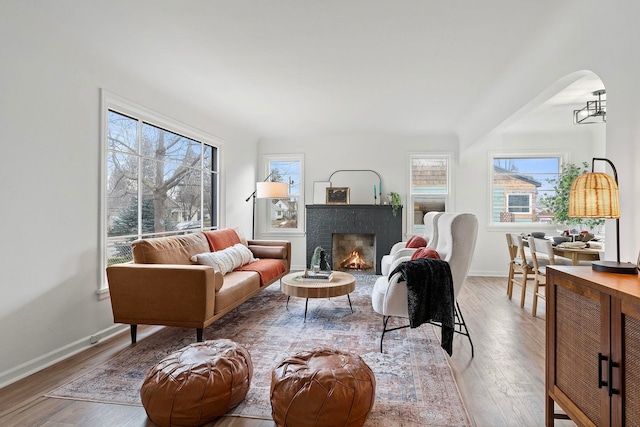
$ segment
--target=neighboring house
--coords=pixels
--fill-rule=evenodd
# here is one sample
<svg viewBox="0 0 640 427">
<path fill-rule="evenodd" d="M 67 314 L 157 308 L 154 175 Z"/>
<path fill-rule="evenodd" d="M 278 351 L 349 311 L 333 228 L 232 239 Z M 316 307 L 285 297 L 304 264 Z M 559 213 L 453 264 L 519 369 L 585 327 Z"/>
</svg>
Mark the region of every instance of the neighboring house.
<svg viewBox="0 0 640 427">
<path fill-rule="evenodd" d="M 271 204 L 271 216 L 272 226 L 278 228 L 291 228 L 293 223 L 294 227 L 297 222 L 297 201 L 294 199 L 279 199 Z"/>
<path fill-rule="evenodd" d="M 536 203 L 537 195 L 537 188 L 542 186 L 540 182 L 527 175 L 518 174 L 517 171 L 513 172 L 495 165 L 494 168 L 493 221 L 498 222 L 538 222 Z"/>
</svg>

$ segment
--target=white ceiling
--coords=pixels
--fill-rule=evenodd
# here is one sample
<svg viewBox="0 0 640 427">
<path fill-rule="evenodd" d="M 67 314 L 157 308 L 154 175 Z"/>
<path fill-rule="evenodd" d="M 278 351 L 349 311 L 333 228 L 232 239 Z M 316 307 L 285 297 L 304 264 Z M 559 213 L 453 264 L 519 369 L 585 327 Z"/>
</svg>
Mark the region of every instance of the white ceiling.
<svg viewBox="0 0 640 427">
<path fill-rule="evenodd" d="M 58 0 L 54 2 L 32 2 L 33 11 L 99 57 L 159 88 L 209 111 L 216 118 L 243 125 L 266 137 L 345 132 L 379 132 L 414 134 L 455 131 L 499 80 L 509 63 L 525 53 L 554 18 L 569 2 L 554 0 L 241 0 L 214 0 Z M 580 87 L 580 98 L 598 88 Z"/>
</svg>

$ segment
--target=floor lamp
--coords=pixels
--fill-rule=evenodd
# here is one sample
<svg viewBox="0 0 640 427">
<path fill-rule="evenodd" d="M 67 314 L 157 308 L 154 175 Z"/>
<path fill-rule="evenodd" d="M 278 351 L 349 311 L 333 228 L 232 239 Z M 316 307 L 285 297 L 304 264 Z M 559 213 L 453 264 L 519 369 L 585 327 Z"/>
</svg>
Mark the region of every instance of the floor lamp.
<svg viewBox="0 0 640 427">
<path fill-rule="evenodd" d="M 256 203 L 256 199 L 279 198 L 284 198 L 288 197 L 288 184 L 284 182 L 274 182 L 266 181 L 271 177 L 272 173 L 262 182 L 256 182 L 256 189 L 245 201 L 247 202 L 253 198 L 252 234 L 252 239 L 255 239 L 255 225 Z"/>
<path fill-rule="evenodd" d="M 572 184 L 569 196 L 569 217 L 586 218 L 595 218 L 616 219 L 616 246 L 617 261 L 592 261 L 592 270 L 623 274 L 637 274 L 637 265 L 630 263 L 620 263 L 619 201 L 618 180 L 616 168 L 611 161 L 605 158 L 592 158 L 592 171 L 578 176 Z M 605 173 L 594 172 L 594 164 L 596 160 L 607 162 L 613 170 L 614 178 Z"/>
</svg>

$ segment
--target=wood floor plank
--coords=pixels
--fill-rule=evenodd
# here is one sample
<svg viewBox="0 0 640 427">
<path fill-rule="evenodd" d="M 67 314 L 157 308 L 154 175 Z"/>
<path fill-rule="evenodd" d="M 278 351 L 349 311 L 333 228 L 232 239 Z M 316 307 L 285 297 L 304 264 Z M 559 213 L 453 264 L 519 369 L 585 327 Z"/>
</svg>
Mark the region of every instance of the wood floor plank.
<svg viewBox="0 0 640 427">
<path fill-rule="evenodd" d="M 537 317 L 531 316 L 532 290 L 528 292 L 525 307 L 520 307 L 518 298 L 509 300 L 506 294 L 506 277 L 469 277 L 459 297 L 459 302 L 473 339 L 476 357 L 471 358 L 470 346 L 466 337 L 457 335 L 454 340 L 453 354 L 450 363 L 461 393 L 473 422 L 478 426 L 544 426 L 544 347 L 545 305 L 544 300 L 539 301 Z M 44 394 L 104 362 L 129 345 L 129 334 L 127 330 L 118 336 L 100 343 L 83 352 L 0 390 L 0 426 L 53 426 L 57 427 L 96 426 L 113 426 L 150 427 L 154 425 L 147 417 L 142 407 L 84 402 L 62 399 L 45 398 Z M 275 427 L 272 421 L 235 417 L 222 417 L 207 426 L 212 427 Z M 160 327 L 139 327 L 139 339 L 158 331 Z M 576 425 L 570 421 L 557 421 L 556 426 L 567 427 Z M 520 290 L 516 288 L 513 295 L 519 295 Z"/>
</svg>

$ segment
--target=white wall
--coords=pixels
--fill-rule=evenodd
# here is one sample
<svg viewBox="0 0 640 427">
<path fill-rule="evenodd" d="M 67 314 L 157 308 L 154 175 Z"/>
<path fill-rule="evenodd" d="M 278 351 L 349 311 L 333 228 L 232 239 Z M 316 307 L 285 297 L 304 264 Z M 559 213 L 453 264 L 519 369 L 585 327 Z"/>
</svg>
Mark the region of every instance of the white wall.
<svg viewBox="0 0 640 427">
<path fill-rule="evenodd" d="M 0 245 L 0 335 L 0 385 L 23 375 L 31 370 L 89 345 L 89 337 L 93 335 L 100 337 L 115 331 L 109 299 L 99 300 L 96 293 L 101 272 L 98 256 L 99 217 L 100 111 L 99 90 L 104 88 L 144 106 L 224 139 L 225 169 L 232 178 L 226 180 L 225 218 L 234 218 L 234 224 L 250 229 L 251 213 L 237 195 L 250 191 L 254 184 L 257 137 L 216 121 L 195 106 L 173 97 L 161 88 L 148 86 L 123 70 L 113 68 L 32 16 L 22 15 L 19 7 L 11 12 L 0 14 L 0 56 L 3 62 L 0 77 L 0 123 L 2 146 L 0 158 L 0 187 L 2 238 Z"/>
</svg>

